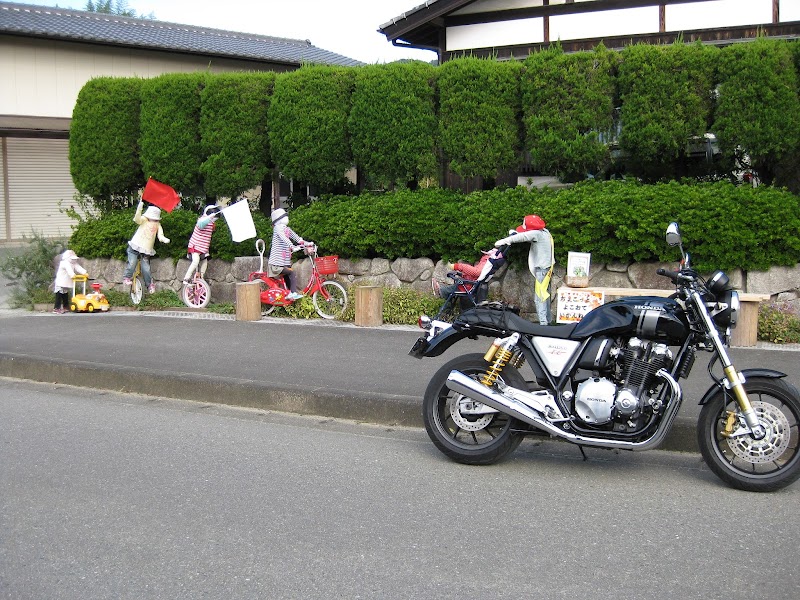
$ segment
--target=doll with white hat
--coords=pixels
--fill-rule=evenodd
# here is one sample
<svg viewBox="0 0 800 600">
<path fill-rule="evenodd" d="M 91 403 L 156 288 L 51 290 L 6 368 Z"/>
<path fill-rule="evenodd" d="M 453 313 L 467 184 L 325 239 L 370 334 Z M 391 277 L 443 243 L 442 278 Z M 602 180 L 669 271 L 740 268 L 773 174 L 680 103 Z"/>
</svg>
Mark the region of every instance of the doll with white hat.
<svg viewBox="0 0 800 600">
<path fill-rule="evenodd" d="M 300 250 L 314 243 L 304 241 L 302 237 L 289 228 L 289 216 L 283 208 L 272 210 L 271 217 L 273 228 L 273 234 L 268 262 L 268 275 L 273 278 L 282 276 L 288 280 L 290 294 L 286 297 L 290 300 L 296 300 L 304 296 L 296 291 L 295 275 L 291 265 L 292 252 Z"/>
<path fill-rule="evenodd" d="M 73 277 L 77 274 L 85 275 L 88 272 L 77 262 L 79 258 L 73 250 L 67 249 L 60 256 L 60 260 L 57 267 L 54 284 L 55 300 L 53 312 L 58 314 L 62 314 L 68 311 L 69 301 L 69 297 L 73 284 Z"/>
<path fill-rule="evenodd" d="M 165 237 L 161 224 L 161 210 L 155 206 L 150 206 L 144 211 L 144 203 L 140 201 L 133 219 L 138 226 L 137 231 L 128 243 L 127 254 L 127 262 L 123 277 L 123 284 L 132 285 L 132 277 L 137 262 L 141 257 L 141 268 L 144 281 L 150 293 L 155 292 L 155 285 L 152 280 L 150 265 L 150 258 L 155 255 L 154 245 L 156 238 L 165 245 L 171 241 Z"/>
<path fill-rule="evenodd" d="M 188 284 L 197 269 L 201 273 L 204 277 L 206 269 L 212 235 L 216 226 L 216 221 L 221 210 L 214 201 L 205 207 L 203 212 L 197 220 L 195 227 L 188 243 L 187 256 L 191 261 L 183 280 L 184 285 Z"/>
</svg>

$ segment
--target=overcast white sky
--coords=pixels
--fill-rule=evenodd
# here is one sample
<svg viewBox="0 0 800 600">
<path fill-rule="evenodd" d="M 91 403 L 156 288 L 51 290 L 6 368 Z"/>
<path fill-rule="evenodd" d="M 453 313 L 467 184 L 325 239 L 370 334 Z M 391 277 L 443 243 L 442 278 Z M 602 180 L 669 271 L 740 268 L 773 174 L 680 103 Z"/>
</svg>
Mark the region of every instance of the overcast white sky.
<svg viewBox="0 0 800 600">
<path fill-rule="evenodd" d="M 405 12 L 423 3 L 423 0 L 224 0 L 217 2 L 199 2 L 195 0 L 127 0 L 127 6 L 139 15 L 153 14 L 156 20 L 272 36 L 309 40 L 315 46 L 367 63 L 384 63 L 406 58 L 414 58 L 426 61 L 436 60 L 436 54 L 430 51 L 396 48 L 378 31 L 379 27 Z M 42 6 L 54 6 L 83 10 L 86 5 L 86 0 L 15 0 Z"/>
</svg>

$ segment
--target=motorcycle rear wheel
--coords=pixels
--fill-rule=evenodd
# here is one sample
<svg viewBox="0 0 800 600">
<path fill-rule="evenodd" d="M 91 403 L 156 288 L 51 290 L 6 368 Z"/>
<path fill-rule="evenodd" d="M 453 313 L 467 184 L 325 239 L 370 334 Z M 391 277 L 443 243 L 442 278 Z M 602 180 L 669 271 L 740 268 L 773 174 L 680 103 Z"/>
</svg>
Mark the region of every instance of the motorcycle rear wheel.
<svg viewBox="0 0 800 600">
<path fill-rule="evenodd" d="M 487 465 L 499 461 L 518 447 L 524 436 L 514 431 L 525 427 L 521 422 L 501 412 L 490 413 L 485 415 L 473 415 L 462 412 L 459 404 L 464 396 L 449 389 L 445 384 L 451 370 L 457 370 L 477 380 L 487 369 L 489 365 L 480 354 L 468 354 L 456 358 L 447 363 L 436 372 L 427 386 L 423 403 L 423 420 L 429 437 L 440 451 L 457 462 L 472 465 Z M 502 379 L 506 384 L 523 389 L 527 388 L 525 380 L 515 368 L 506 366 L 502 373 Z"/>
<path fill-rule="evenodd" d="M 761 423 L 765 426 L 768 435 L 762 440 L 756 440 L 749 436 L 730 438 L 721 435 L 729 411 L 739 414 L 739 407 L 732 395 L 719 390 L 701 409 L 697 431 L 699 447 L 706 463 L 715 474 L 732 487 L 742 490 L 760 492 L 772 492 L 788 486 L 800 477 L 800 395 L 795 387 L 780 379 L 753 377 L 743 385 Z"/>
</svg>

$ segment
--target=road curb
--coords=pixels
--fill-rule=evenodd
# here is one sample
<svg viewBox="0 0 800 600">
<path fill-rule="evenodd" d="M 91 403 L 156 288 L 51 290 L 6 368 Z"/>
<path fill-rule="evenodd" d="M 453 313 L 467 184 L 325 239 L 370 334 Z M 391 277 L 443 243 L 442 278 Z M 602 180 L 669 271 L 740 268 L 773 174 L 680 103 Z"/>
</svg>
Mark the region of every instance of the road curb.
<svg viewBox="0 0 800 600">
<path fill-rule="evenodd" d="M 65 361 L 8 353 L 0 353 L 0 376 L 11 378 L 168 398 L 341 419 L 390 426 L 423 427 L 420 397 L 356 393 L 322 388 L 310 389 L 299 386 L 279 386 L 265 381 L 243 380 L 235 378 L 213 377 L 189 373 L 145 373 L 133 368 L 116 365 L 112 366 L 81 361 Z M 698 453 L 695 422 L 677 419 L 660 450 Z"/>
</svg>

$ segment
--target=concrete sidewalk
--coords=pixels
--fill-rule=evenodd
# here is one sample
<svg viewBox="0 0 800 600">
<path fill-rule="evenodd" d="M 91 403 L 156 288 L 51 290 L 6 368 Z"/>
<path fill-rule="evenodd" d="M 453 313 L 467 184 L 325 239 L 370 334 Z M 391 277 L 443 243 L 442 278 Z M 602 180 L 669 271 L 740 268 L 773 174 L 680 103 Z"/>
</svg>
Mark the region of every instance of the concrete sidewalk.
<svg viewBox="0 0 800 600">
<path fill-rule="evenodd" d="M 426 385 L 438 367 L 461 353 L 486 351 L 487 340 L 464 340 L 439 358 L 418 360 L 406 354 L 420 334 L 418 328 L 406 326 L 364 327 L 318 320 L 263 319 L 257 322 L 235 321 L 232 316 L 174 311 L 156 312 L 112 312 L 104 314 L 56 314 L 0 309 L 0 376 L 183 399 L 383 424 L 422 427 L 421 402 Z M 682 381 L 685 400 L 664 449 L 696 452 L 695 425 L 699 413 L 698 400 L 711 383 L 705 370 L 709 355 L 699 355 L 691 378 Z M 762 347 L 732 350 L 738 368 L 767 367 L 787 372 L 796 381 L 797 353 L 780 347 Z"/>
</svg>

